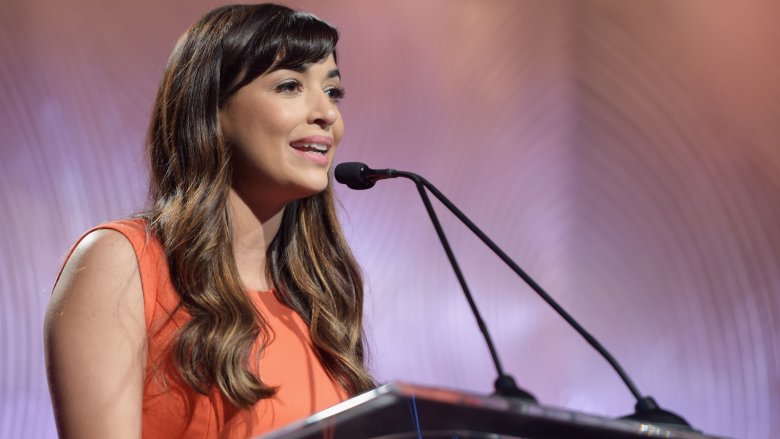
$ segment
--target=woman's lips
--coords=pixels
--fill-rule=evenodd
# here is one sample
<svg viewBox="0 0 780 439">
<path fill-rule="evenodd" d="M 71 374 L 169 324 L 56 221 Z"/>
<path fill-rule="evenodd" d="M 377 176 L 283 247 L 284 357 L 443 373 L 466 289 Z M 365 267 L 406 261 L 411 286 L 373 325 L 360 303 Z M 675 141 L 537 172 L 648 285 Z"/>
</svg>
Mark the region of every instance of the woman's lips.
<svg viewBox="0 0 780 439">
<path fill-rule="evenodd" d="M 333 144 L 333 139 L 326 136 L 310 136 L 290 142 L 290 145 L 298 155 L 316 164 L 323 166 L 327 166 L 329 161 L 328 158 L 328 152 Z"/>
</svg>

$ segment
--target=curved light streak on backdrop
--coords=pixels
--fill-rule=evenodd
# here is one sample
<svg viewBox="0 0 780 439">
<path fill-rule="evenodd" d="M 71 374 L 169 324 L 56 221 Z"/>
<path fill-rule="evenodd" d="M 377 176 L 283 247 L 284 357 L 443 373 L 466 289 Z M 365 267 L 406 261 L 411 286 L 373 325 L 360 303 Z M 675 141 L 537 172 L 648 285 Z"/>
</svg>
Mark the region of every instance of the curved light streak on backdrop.
<svg viewBox="0 0 780 439">
<path fill-rule="evenodd" d="M 429 178 L 610 348 L 635 378 L 639 387 L 707 432 L 740 437 L 766 437 L 779 427 L 780 398 L 778 333 L 780 264 L 780 93 L 779 6 L 771 2 L 718 2 L 498 1 L 300 2 L 294 3 L 331 21 L 341 29 L 340 64 L 349 94 L 342 107 L 348 130 L 338 158 L 418 172 Z M 0 437 L 55 437 L 43 367 L 41 321 L 60 259 L 72 242 L 90 225 L 140 210 L 145 198 L 144 131 L 160 72 L 177 36 L 215 2 L 9 1 L 0 20 L 0 229 L 0 353 Z M 488 392 L 494 377 L 489 357 L 411 183 L 386 180 L 367 193 L 340 189 L 346 231 L 364 268 L 369 288 L 366 316 L 377 377 Z M 442 211 L 443 222 L 509 371 L 544 403 L 613 416 L 631 411 L 631 397 L 608 366 L 462 227 Z"/>
</svg>

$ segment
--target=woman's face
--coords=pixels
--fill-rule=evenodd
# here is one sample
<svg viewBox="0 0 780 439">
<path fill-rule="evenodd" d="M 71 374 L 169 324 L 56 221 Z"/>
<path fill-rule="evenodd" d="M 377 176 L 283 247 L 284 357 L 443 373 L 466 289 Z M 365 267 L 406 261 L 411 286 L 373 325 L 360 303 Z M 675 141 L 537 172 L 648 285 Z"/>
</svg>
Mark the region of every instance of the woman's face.
<svg viewBox="0 0 780 439">
<path fill-rule="evenodd" d="M 325 189 L 328 183 L 328 170 L 332 162 L 336 146 L 343 135 L 344 127 L 337 104 L 343 93 L 340 76 L 332 54 L 319 62 L 306 65 L 300 70 L 277 70 L 261 75 L 235 93 L 220 111 L 220 123 L 226 140 L 234 146 L 233 175 L 233 186 L 247 196 L 268 202 L 283 203 L 315 194 Z"/>
</svg>

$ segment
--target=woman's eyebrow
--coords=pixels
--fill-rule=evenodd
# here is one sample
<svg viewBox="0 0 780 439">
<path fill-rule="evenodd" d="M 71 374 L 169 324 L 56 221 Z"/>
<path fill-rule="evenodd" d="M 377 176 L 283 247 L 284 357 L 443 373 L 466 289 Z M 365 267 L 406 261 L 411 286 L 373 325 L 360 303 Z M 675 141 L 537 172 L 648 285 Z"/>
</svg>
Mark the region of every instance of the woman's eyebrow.
<svg viewBox="0 0 780 439">
<path fill-rule="evenodd" d="M 336 77 L 341 78 L 340 72 L 337 67 L 328 71 L 326 78 L 326 79 L 330 79 Z M 293 71 L 297 73 L 304 73 L 308 70 L 309 66 L 310 65 L 303 65 L 305 66 L 301 66 L 287 69 Z M 284 69 L 278 69 L 281 70 L 286 70 Z"/>
</svg>

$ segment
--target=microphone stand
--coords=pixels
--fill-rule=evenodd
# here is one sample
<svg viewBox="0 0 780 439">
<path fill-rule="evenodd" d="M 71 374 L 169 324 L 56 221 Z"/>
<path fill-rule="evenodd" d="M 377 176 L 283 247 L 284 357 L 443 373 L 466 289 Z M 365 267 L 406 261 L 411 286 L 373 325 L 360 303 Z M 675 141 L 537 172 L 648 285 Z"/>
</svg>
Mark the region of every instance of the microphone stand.
<svg viewBox="0 0 780 439">
<path fill-rule="evenodd" d="M 416 174 L 399 171 L 395 171 L 394 174 L 411 179 L 415 184 L 420 195 L 449 261 L 453 269 L 488 347 L 498 376 L 494 383 L 494 395 L 516 398 L 535 403 L 536 399 L 532 394 L 518 387 L 513 377 L 505 373 L 492 340 L 458 264 L 425 189 L 427 181 Z"/>
<path fill-rule="evenodd" d="M 520 277 L 549 305 L 563 318 L 596 350 L 601 354 L 618 374 L 636 400 L 635 413 L 621 418 L 643 422 L 647 422 L 686 431 L 695 431 L 685 419 L 675 413 L 662 409 L 651 396 L 642 396 L 636 386 L 614 357 L 540 286 L 526 273 L 433 185 L 421 176 L 408 172 L 393 170 L 387 177 L 403 176 L 415 182 L 447 253 L 480 325 L 480 330 L 484 327 L 475 305 L 467 288 L 444 235 L 424 189 L 425 187 L 441 202 L 486 245 Z M 496 393 L 500 394 L 498 388 L 498 382 L 504 377 L 512 378 L 503 374 L 496 353 L 485 329 L 484 334 L 500 375 L 496 382 Z"/>
</svg>

